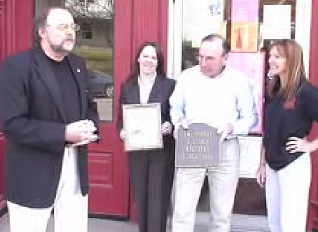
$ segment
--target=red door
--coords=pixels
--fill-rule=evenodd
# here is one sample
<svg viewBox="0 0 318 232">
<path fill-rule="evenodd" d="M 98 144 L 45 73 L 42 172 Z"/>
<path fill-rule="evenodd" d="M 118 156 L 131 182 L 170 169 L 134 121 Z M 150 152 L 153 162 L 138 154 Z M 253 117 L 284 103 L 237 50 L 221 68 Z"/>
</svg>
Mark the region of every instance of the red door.
<svg viewBox="0 0 318 232">
<path fill-rule="evenodd" d="M 91 152 L 89 157 L 90 171 L 91 192 L 90 199 L 90 212 L 94 214 L 129 216 L 134 212 L 132 205 L 132 201 L 129 197 L 129 189 L 126 160 L 126 155 L 122 149 L 122 143 L 120 142 L 116 132 L 116 124 L 119 107 L 118 101 L 120 93 L 120 85 L 126 78 L 129 72 L 133 59 L 138 48 L 143 41 L 151 41 L 158 42 L 161 46 L 164 52 L 166 52 L 167 26 L 167 19 L 168 1 L 164 0 L 137 0 L 133 1 L 121 0 L 115 0 L 114 41 L 114 87 L 113 110 L 113 121 L 103 123 L 101 133 L 102 139 L 100 145 L 93 145 L 89 148 Z"/>
<path fill-rule="evenodd" d="M 309 78 L 310 82 L 317 86 L 318 86 L 318 69 L 317 65 L 318 59 L 318 45 L 317 41 L 318 37 L 318 23 L 317 19 L 318 9 L 318 2 L 313 0 L 312 5 L 312 20 L 311 33 L 310 56 L 310 65 Z M 312 160 L 312 180 L 310 192 L 310 202 L 309 206 L 308 225 L 308 229 L 314 229 L 312 228 L 318 229 L 318 167 L 318 152 L 316 151 L 311 154 Z M 312 131 L 311 135 L 311 139 L 317 138 L 318 134 L 318 124 L 316 123 Z"/>
<path fill-rule="evenodd" d="M 126 77 L 130 64 L 130 55 L 116 65 L 112 66 L 116 77 L 114 98 L 105 100 L 112 109 L 111 118 L 103 121 L 101 127 L 101 140 L 100 144 L 95 144 L 89 147 L 89 174 L 90 182 L 89 209 L 91 214 L 112 215 L 123 217 L 128 217 L 129 207 L 129 186 L 127 174 L 125 154 L 122 149 L 122 145 L 117 136 L 115 128 L 115 120 L 117 116 L 118 89 L 122 78 Z M 30 48 L 33 17 L 39 13 L 44 8 L 51 6 L 58 6 L 67 7 L 67 1 L 61 0 L 0 0 L 0 62 L 9 55 Z M 122 17 L 118 17 L 116 36 L 118 41 L 114 46 L 115 56 L 126 53 L 130 54 L 130 46 L 127 40 L 123 40 L 121 36 L 126 36 L 129 41 L 129 24 L 123 21 Z M 108 35 L 107 39 L 100 33 L 95 34 L 97 39 L 93 41 L 89 40 L 92 36 L 92 32 L 89 24 L 81 25 L 83 29 L 78 36 L 78 42 L 86 42 L 85 48 L 96 45 L 95 43 L 110 47 L 108 46 L 114 41 L 113 34 Z M 97 8 L 109 12 L 108 4 L 114 1 L 117 5 L 115 11 L 124 16 L 128 10 L 129 4 L 125 4 L 125 1 L 119 0 L 113 1 L 105 0 L 99 2 Z M 0 210 L 6 205 L 3 196 L 3 140 L 0 132 Z M 93 32 L 102 28 L 107 30 L 111 34 L 114 28 L 109 28 L 109 16 L 102 15 L 103 18 L 94 11 L 95 21 L 100 24 L 98 28 L 93 28 Z M 95 98 L 99 108 L 104 109 L 103 99 Z M 73 12 L 75 20 L 81 22 L 81 16 Z M 108 65 L 105 61 L 101 68 L 102 69 Z M 85 1 L 86 4 L 94 4 L 94 2 L 89 1 Z M 79 5 L 82 5 L 81 1 L 73 1 Z M 97 60 L 101 57 L 93 57 L 92 60 Z M 91 60 L 87 60 L 88 67 Z M 110 11 L 110 16 L 115 15 Z"/>
<path fill-rule="evenodd" d="M 85 4 L 100 4 L 96 9 L 106 9 L 107 14 L 103 14 L 103 19 L 99 13 L 90 14 L 100 26 L 91 28 L 91 20 L 81 21 L 83 15 L 73 12 L 76 22 L 81 24 L 82 28 L 78 35 L 78 43 L 84 45 L 74 52 L 84 53 L 88 67 L 92 66 L 92 60 L 99 60 L 99 56 L 93 58 L 89 56 L 96 51 L 100 52 L 100 48 L 94 49 L 95 43 L 100 43 L 107 47 L 113 44 L 112 52 L 108 50 L 103 54 L 111 54 L 113 71 L 112 71 L 114 91 L 113 99 L 105 99 L 96 96 L 97 107 L 103 114 L 107 105 L 112 109 L 107 119 L 102 122 L 101 129 L 101 143 L 90 145 L 89 150 L 89 168 L 90 182 L 89 209 L 91 214 L 108 215 L 123 217 L 129 217 L 131 201 L 129 191 L 129 184 L 127 172 L 126 155 L 122 149 L 122 145 L 116 133 L 116 121 L 119 110 L 118 102 L 120 91 L 120 86 L 127 76 L 135 53 L 139 45 L 145 41 L 154 41 L 160 44 L 164 52 L 166 52 L 167 24 L 167 0 L 137 0 L 133 1 L 119 0 L 112 1 L 106 0 L 102 1 L 85 1 Z M 5 57 L 15 52 L 29 48 L 31 43 L 31 35 L 32 19 L 42 7 L 53 5 L 57 6 L 62 5 L 68 7 L 69 1 L 57 0 L 0 0 L 0 61 Z M 109 69 L 109 63 L 97 63 L 99 69 Z M 115 15 L 113 29 L 110 29 L 110 19 Z M 0 181 L 0 207 L 3 191 L 2 185 Z M 0 165 L 2 165 L 2 152 L 0 139 Z M 107 30 L 107 34 L 97 33 L 103 28 Z M 82 0 L 73 2 L 81 4 Z M 93 9 L 89 5 L 86 9 Z M 87 52 L 87 47 L 92 48 Z M 112 2 L 116 5 L 111 7 Z M 107 75 L 100 74 L 106 78 Z M 0 177 L 2 181 L 2 171 Z"/>
<path fill-rule="evenodd" d="M 1 169 L 0 176 L 0 211 L 5 207 L 5 203 L 3 193 L 3 180 L 2 176 L 3 164 L 3 138 L 1 131 L 0 142 L 0 171 Z M 0 2 L 0 35 L 4 35 L 4 12 L 5 4 L 4 2 Z M 0 36 L 0 64 L 4 57 L 4 40 L 3 36 Z"/>
<path fill-rule="evenodd" d="M 38 15 L 44 8 L 55 6 L 61 6 L 67 8 L 72 14 L 76 23 L 80 25 L 80 29 L 77 34 L 77 40 L 74 52 L 81 56 L 85 59 L 88 70 L 90 87 L 100 116 L 102 120 L 100 131 L 100 143 L 89 145 L 89 180 L 90 184 L 89 201 L 89 213 L 95 215 L 110 215 L 127 218 L 129 210 L 129 185 L 128 181 L 125 155 L 122 149 L 122 145 L 117 135 L 116 128 L 116 120 L 118 111 L 117 107 L 119 94 L 119 84 L 122 78 L 126 77 L 129 69 L 130 59 L 129 53 L 130 43 L 126 41 L 130 38 L 129 30 L 129 24 L 123 21 L 131 18 L 126 13 L 130 3 L 124 0 L 76 1 L 54 0 L 34 0 L 34 15 Z M 118 14 L 126 17 L 113 17 Z M 123 36 L 127 40 L 122 40 Z M 122 55 L 127 53 L 129 56 Z"/>
<path fill-rule="evenodd" d="M 31 15 L 32 13 L 31 0 L 19 1 L 19 5 L 17 0 L 1 0 L 0 3 L 0 63 L 7 56 L 13 53 L 24 50 L 29 48 L 30 42 L 31 33 L 30 32 L 32 19 Z M 6 206 L 3 193 L 3 152 L 4 140 L 2 132 L 0 130 L 0 211 Z"/>
</svg>

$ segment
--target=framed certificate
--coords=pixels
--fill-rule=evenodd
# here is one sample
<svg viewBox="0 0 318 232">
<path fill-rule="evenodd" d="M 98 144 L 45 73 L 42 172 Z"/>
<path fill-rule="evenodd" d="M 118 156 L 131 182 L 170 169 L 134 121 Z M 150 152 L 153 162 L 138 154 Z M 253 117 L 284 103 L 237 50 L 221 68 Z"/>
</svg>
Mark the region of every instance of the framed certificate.
<svg viewBox="0 0 318 232">
<path fill-rule="evenodd" d="M 125 142 L 125 151 L 144 150 L 158 148 L 163 148 L 163 142 L 161 130 L 161 108 L 160 103 L 152 103 L 150 104 L 135 104 L 123 105 L 123 127 L 127 134 Z"/>
</svg>

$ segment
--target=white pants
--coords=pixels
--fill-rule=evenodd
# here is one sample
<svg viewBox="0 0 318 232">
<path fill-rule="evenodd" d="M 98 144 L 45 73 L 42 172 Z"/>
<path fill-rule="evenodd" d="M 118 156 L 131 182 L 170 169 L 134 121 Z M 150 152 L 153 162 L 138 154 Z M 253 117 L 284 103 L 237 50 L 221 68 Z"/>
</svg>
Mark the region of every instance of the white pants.
<svg viewBox="0 0 318 232">
<path fill-rule="evenodd" d="M 239 166 L 239 145 L 237 139 L 226 141 L 224 141 L 222 145 L 222 152 L 218 167 L 204 168 L 178 168 L 176 169 L 174 209 L 172 223 L 172 232 L 193 232 L 194 230 L 196 209 L 200 195 L 201 190 L 204 180 L 206 174 L 208 174 L 210 199 L 211 221 L 210 231 L 217 232 L 230 232 L 230 221 L 238 178 Z"/>
<path fill-rule="evenodd" d="M 310 154 L 305 154 L 284 168 L 278 171 L 273 170 L 268 165 L 266 168 L 266 197 L 268 216 L 268 220 L 271 232 L 305 232 L 306 230 L 307 213 L 308 209 L 309 191 L 311 179 L 311 169 Z"/>
<path fill-rule="evenodd" d="M 87 232 L 88 210 L 88 199 L 87 195 L 83 197 L 81 193 L 79 179 L 77 164 L 77 154 L 75 148 L 65 148 L 62 167 L 61 175 L 57 192 L 56 198 L 52 207 L 46 208 L 30 208 L 21 206 L 8 201 L 7 203 L 9 214 L 11 232 L 45 232 L 46 230 L 48 221 L 53 208 L 54 210 L 54 224 L 55 232 Z"/>
</svg>

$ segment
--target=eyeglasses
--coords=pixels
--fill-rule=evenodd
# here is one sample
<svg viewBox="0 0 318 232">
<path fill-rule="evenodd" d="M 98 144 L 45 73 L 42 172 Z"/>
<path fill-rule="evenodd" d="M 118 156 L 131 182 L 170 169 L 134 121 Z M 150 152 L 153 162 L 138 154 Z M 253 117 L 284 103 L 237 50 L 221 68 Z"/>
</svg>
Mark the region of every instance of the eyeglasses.
<svg viewBox="0 0 318 232">
<path fill-rule="evenodd" d="M 57 30 L 58 30 L 62 32 L 65 32 L 69 30 L 70 29 L 74 31 L 79 31 L 80 29 L 80 25 L 76 24 L 69 24 L 71 25 L 65 24 L 60 24 L 56 26 L 54 26 Z M 46 25 L 48 26 L 52 26 L 53 25 Z"/>
</svg>

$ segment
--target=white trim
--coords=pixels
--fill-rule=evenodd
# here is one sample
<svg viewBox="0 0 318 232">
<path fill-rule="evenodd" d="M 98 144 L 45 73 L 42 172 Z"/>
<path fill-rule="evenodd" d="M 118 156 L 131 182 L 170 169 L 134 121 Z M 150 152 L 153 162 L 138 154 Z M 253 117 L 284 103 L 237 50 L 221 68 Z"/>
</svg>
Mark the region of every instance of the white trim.
<svg viewBox="0 0 318 232">
<path fill-rule="evenodd" d="M 173 0 L 168 0 L 168 20 L 167 39 L 167 76 L 171 78 L 174 78 L 174 69 L 173 71 L 174 65 L 174 22 L 174 4 Z"/>
<path fill-rule="evenodd" d="M 167 68 L 167 76 L 176 80 L 181 73 L 182 63 L 182 35 L 183 29 L 182 24 L 183 0 L 169 0 L 168 9 L 168 35 Z"/>
<path fill-rule="evenodd" d="M 182 68 L 182 54 L 183 26 L 183 0 L 175 0 L 175 6 L 174 11 L 175 15 L 174 26 L 174 72 L 174 78 L 176 79 L 180 76 Z"/>
<path fill-rule="evenodd" d="M 297 0 L 296 3 L 296 17 L 295 21 L 296 23 L 296 27 L 295 40 L 302 46 L 304 58 L 304 64 L 307 76 L 308 78 L 309 74 L 309 69 L 310 47 L 311 30 L 312 10 L 312 0 Z"/>
</svg>

